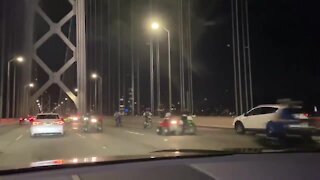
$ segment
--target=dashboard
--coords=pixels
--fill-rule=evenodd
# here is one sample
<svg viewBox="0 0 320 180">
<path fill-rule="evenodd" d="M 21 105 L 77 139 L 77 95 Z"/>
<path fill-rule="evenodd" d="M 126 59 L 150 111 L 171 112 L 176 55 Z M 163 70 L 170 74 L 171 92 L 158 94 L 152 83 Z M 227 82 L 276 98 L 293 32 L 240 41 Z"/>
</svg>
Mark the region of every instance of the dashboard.
<svg viewBox="0 0 320 180">
<path fill-rule="evenodd" d="M 241 179 L 245 180 L 252 179 L 257 179 L 261 180 L 266 179 L 288 179 L 292 180 L 297 179 L 320 179 L 320 168 L 319 164 L 320 160 L 320 153 L 269 153 L 265 154 L 244 154 L 195 158 L 180 158 L 160 160 L 137 161 L 125 163 L 116 163 L 92 166 L 76 167 L 61 169 L 19 172 L 15 174 L 0 175 L 0 180 L 32 180 L 36 179 L 49 180 L 76 180 L 115 179 L 128 179 L 147 180 L 152 179 L 156 180 L 173 179 L 181 179 L 185 180 L 198 179 L 206 180 L 219 179 Z"/>
</svg>

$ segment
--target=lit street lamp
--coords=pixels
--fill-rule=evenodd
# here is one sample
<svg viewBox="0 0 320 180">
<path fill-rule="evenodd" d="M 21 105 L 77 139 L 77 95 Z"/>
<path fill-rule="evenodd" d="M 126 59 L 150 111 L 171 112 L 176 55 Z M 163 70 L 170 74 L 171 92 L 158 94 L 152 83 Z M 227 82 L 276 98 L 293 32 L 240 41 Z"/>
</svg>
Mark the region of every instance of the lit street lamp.
<svg viewBox="0 0 320 180">
<path fill-rule="evenodd" d="M 79 91 L 78 88 L 75 88 L 74 91 L 77 92 Z"/>
<path fill-rule="evenodd" d="M 29 83 L 28 85 L 31 89 L 32 87 L 33 89 L 34 85 L 33 83 Z"/>
<path fill-rule="evenodd" d="M 151 28 L 155 30 L 159 29 L 160 25 L 158 24 L 160 23 L 154 22 L 151 24 Z"/>
<path fill-rule="evenodd" d="M 94 94 L 95 100 L 94 99 L 95 104 L 94 104 L 95 106 L 95 111 L 97 111 L 97 105 L 98 107 L 98 112 L 101 113 L 102 113 L 102 78 L 96 73 L 92 73 L 91 76 L 92 79 L 95 80 L 95 96 Z M 99 83 L 99 91 L 98 88 L 98 84 L 96 83 Z M 99 101 L 98 98 L 98 93 L 99 95 Z M 99 82 L 96 81 L 98 80 Z M 98 105 L 99 103 L 99 107 Z"/>
<path fill-rule="evenodd" d="M 160 24 L 156 22 L 154 22 L 151 24 L 151 28 L 154 30 L 158 30 L 161 27 L 163 30 L 167 32 L 167 36 L 168 50 L 168 70 L 169 86 L 169 108 L 171 112 L 172 104 L 172 89 L 171 80 L 172 82 L 171 77 L 171 48 L 170 35 L 170 31 L 165 27 L 164 26 L 160 26 Z"/>
<path fill-rule="evenodd" d="M 17 56 L 19 57 L 16 57 L 8 61 L 7 68 L 7 99 L 8 97 L 7 101 L 6 112 L 6 117 L 7 117 L 11 116 L 9 115 L 10 111 L 10 100 L 11 102 L 10 93 L 10 77 L 11 63 L 15 61 L 19 63 L 22 63 L 24 60 L 25 59 L 21 56 Z M 16 74 L 14 72 L 13 88 L 13 97 L 15 102 L 15 83 L 16 85 L 15 81 L 16 77 L 15 79 Z M 11 111 L 14 113 L 14 110 Z M 13 105 L 15 106 L 14 102 Z"/>
<path fill-rule="evenodd" d="M 95 73 L 94 73 L 90 76 L 94 79 L 97 79 L 98 77 L 99 76 Z"/>
</svg>

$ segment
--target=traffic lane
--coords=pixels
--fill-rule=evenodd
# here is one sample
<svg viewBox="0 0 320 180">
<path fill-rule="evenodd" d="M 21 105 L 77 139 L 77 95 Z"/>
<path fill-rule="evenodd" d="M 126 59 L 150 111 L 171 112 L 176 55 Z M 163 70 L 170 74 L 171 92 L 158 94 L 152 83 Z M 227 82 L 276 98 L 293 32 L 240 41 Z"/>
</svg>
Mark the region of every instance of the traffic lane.
<svg viewBox="0 0 320 180">
<path fill-rule="evenodd" d="M 218 150 L 228 148 L 250 148 L 261 147 L 261 143 L 257 142 L 260 136 L 246 135 L 242 136 L 223 129 L 214 131 L 210 130 L 210 134 L 206 133 L 193 136 L 160 136 L 155 133 L 155 129 L 147 129 L 128 127 L 126 126 L 117 128 L 113 125 L 105 124 L 103 133 L 98 133 L 92 132 L 84 133 L 79 129 L 74 129 L 70 124 L 66 124 L 65 129 L 66 133 L 63 137 L 57 136 L 31 138 L 28 125 L 19 127 L 15 130 L 8 133 L 6 138 L 10 139 L 10 143 L 5 146 L 2 150 L 3 151 L 0 155 L 0 166 L 11 168 L 19 165 L 26 166 L 31 162 L 56 159 L 74 159 L 88 157 L 86 158 L 101 157 L 107 157 L 123 155 L 130 155 L 147 154 L 153 151 L 168 149 L 207 149 Z"/>
<path fill-rule="evenodd" d="M 129 138 L 133 135 L 127 132 L 122 129 L 110 128 L 102 133 L 84 133 L 78 130 L 72 129 L 72 127 L 66 124 L 65 129 L 65 136 L 42 136 L 34 138 L 30 137 L 30 132 L 28 127 L 23 127 L 23 136 L 16 141 L 7 145 L 2 151 L 0 155 L 0 168 L 12 168 L 26 166 L 33 162 L 38 161 L 58 159 L 74 159 L 88 157 L 86 158 L 99 157 L 104 157 L 122 155 L 131 155 L 144 154 L 156 150 L 156 147 L 145 145 L 147 144 L 140 143 Z M 18 132 L 14 135 L 20 134 Z"/>
<path fill-rule="evenodd" d="M 208 149 L 242 148 L 259 148 L 272 149 L 297 148 L 319 148 L 320 138 L 316 137 L 313 137 L 313 141 L 307 141 L 303 139 L 299 136 L 289 136 L 284 140 L 280 140 L 276 138 L 272 138 L 268 137 L 264 134 L 246 133 L 246 135 L 237 135 L 233 129 L 223 128 L 214 128 L 198 127 L 198 131 L 196 136 L 188 135 L 181 136 L 185 138 L 175 138 L 173 142 L 174 143 L 176 148 L 199 148 L 203 149 L 204 147 Z M 150 129 L 143 129 L 142 124 L 130 121 L 124 121 L 123 126 L 129 129 L 132 133 L 150 135 L 156 135 L 156 126 L 154 126 Z M 175 136 L 169 136 L 164 140 L 168 141 L 172 137 L 177 137 Z M 174 142 L 177 139 L 178 142 Z M 113 126 L 113 123 L 110 124 Z"/>
<path fill-rule="evenodd" d="M 7 126 L 2 126 L 0 129 L 1 133 L 0 134 L 0 154 L 3 150 L 3 148 L 7 147 L 9 145 L 17 140 L 18 140 L 22 137 L 25 132 L 25 130 L 24 126 L 14 125 L 5 125 Z"/>
<path fill-rule="evenodd" d="M 1 135 L 8 133 L 10 131 L 15 129 L 19 127 L 19 125 L 17 124 L 11 124 L 7 125 L 3 124 L 1 125 L 0 123 L 0 137 L 1 139 Z"/>
<path fill-rule="evenodd" d="M 65 124 L 65 136 L 48 136 L 32 138 L 30 136 L 29 126 L 21 126 L 13 133 L 10 136 L 12 142 L 3 148 L 0 157 L 0 164 L 1 168 L 10 168 L 29 165 L 31 162 L 56 159 L 74 159 L 88 157 L 103 157 L 125 155 L 147 154 L 153 151 L 167 149 L 220 149 L 224 143 L 216 139 L 193 136 L 158 136 L 152 130 L 134 129 L 126 127 L 117 128 L 113 126 L 106 126 L 102 133 L 84 133 L 77 129 L 73 129 L 71 125 Z"/>
<path fill-rule="evenodd" d="M 144 129 L 142 122 L 138 123 L 135 121 L 123 121 L 123 126 L 118 129 L 123 129 L 129 132 L 134 135 L 133 138 L 141 136 L 140 139 L 133 139 L 137 142 L 142 141 L 146 144 L 155 146 L 159 149 L 160 148 L 175 149 L 210 149 L 219 150 L 227 148 L 249 148 L 262 147 L 255 142 L 255 137 L 249 136 L 240 136 L 234 133 L 233 129 L 205 128 L 198 128 L 197 135 L 169 136 L 163 136 L 157 135 L 156 131 L 157 125 L 154 124 L 152 128 Z M 106 128 L 115 126 L 114 122 L 110 121 L 106 121 L 104 125 Z M 161 144 L 165 142 L 166 146 L 157 146 L 157 142 Z"/>
</svg>

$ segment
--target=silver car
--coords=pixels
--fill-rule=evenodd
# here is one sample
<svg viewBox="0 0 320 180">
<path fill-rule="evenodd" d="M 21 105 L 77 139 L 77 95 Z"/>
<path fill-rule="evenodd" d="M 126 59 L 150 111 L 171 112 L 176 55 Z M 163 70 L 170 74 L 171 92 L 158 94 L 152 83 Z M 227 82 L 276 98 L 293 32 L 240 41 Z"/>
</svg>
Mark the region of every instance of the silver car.
<svg viewBox="0 0 320 180">
<path fill-rule="evenodd" d="M 54 134 L 63 135 L 64 133 L 64 120 L 61 118 L 60 118 L 58 114 L 52 113 L 42 113 L 37 115 L 35 120 L 33 121 L 31 126 L 30 128 L 30 132 L 32 137 L 38 135 L 50 135 Z"/>
</svg>

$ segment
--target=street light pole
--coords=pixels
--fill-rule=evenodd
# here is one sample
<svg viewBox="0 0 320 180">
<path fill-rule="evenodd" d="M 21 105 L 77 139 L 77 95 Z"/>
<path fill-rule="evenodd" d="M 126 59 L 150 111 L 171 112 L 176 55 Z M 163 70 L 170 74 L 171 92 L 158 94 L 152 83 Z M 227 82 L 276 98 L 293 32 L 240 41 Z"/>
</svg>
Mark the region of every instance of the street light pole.
<svg viewBox="0 0 320 180">
<path fill-rule="evenodd" d="M 168 81 L 169 85 L 169 110 L 171 113 L 172 103 L 172 85 L 171 80 L 172 82 L 171 77 L 171 47 L 170 32 L 167 28 L 163 27 L 162 28 L 167 32 L 168 36 L 168 40 L 167 38 L 168 44 L 168 73 L 169 83 Z"/>
<path fill-rule="evenodd" d="M 94 110 L 96 113 L 97 109 L 97 80 L 95 80 L 95 84 L 94 97 Z"/>
<path fill-rule="evenodd" d="M 99 109 L 98 109 L 101 116 L 102 112 L 103 101 L 102 98 L 103 100 L 102 95 L 102 87 L 103 89 L 102 84 L 102 79 L 103 78 L 99 77 L 99 93 L 98 91 L 99 95 Z"/>
<path fill-rule="evenodd" d="M 6 117 L 10 117 L 9 112 L 10 114 L 10 100 L 11 102 L 10 93 L 10 75 L 11 63 L 16 60 L 16 61 L 21 62 L 25 61 L 24 60 L 24 58 L 20 56 L 16 58 L 14 58 L 8 61 L 7 68 L 7 97 L 6 102 L 7 100 L 6 111 Z"/>
<path fill-rule="evenodd" d="M 15 117 L 16 107 L 16 67 L 14 67 L 13 81 L 13 85 L 12 100 L 12 113 L 11 117 Z"/>
<path fill-rule="evenodd" d="M 161 92 L 160 77 L 160 61 L 159 46 L 159 38 L 157 35 L 156 39 L 157 37 L 156 41 L 157 40 L 156 48 L 157 50 L 156 54 L 156 58 L 157 74 L 157 112 L 159 112 L 161 101 L 160 90 Z"/>
<path fill-rule="evenodd" d="M 95 109 L 94 107 L 95 112 L 103 113 L 102 112 L 102 80 L 101 76 L 97 75 L 99 74 L 93 73 L 91 76 L 91 78 L 95 80 L 95 90 L 94 99 Z M 99 95 L 99 99 L 101 100 L 98 100 L 98 93 Z M 98 87 L 98 83 L 99 83 L 99 90 Z M 96 81 L 100 81 L 98 82 Z M 98 109 L 97 107 L 98 105 Z"/>
<path fill-rule="evenodd" d="M 150 39 L 150 104 L 151 112 L 154 113 L 154 78 L 153 74 L 154 76 L 153 69 L 153 42 L 151 37 Z"/>
<path fill-rule="evenodd" d="M 7 101 L 6 105 L 7 103 L 6 108 L 6 117 L 9 118 L 10 108 L 10 99 L 11 101 L 10 94 L 10 71 L 11 61 L 12 63 L 14 59 L 13 59 L 9 60 L 9 61 L 7 65 L 7 96 L 6 101 Z"/>
<path fill-rule="evenodd" d="M 172 83 L 171 74 L 171 41 L 170 32 L 166 27 L 162 26 L 160 26 L 157 22 L 153 22 L 151 25 L 151 28 L 154 30 L 156 30 L 160 28 L 160 27 L 165 31 L 166 31 L 168 35 L 167 38 L 168 36 L 167 42 L 168 40 L 168 73 L 169 83 L 168 81 L 169 87 L 169 110 L 171 113 L 172 103 L 172 85 L 171 81 Z M 160 93 L 160 86 L 159 84 L 159 89 L 158 89 Z M 157 101 L 160 102 L 160 101 L 161 100 Z M 159 96 L 158 98 L 160 99 Z"/>
<path fill-rule="evenodd" d="M 24 90 L 25 88 L 24 92 L 26 93 L 26 99 L 28 103 L 29 98 L 28 100 L 30 92 L 30 88 L 33 88 L 34 86 L 34 84 L 33 83 L 29 83 L 29 84 L 24 86 Z M 30 111 L 29 106 L 29 104 L 27 104 L 26 108 L 25 106 L 26 110 L 25 112 L 28 114 L 29 114 L 29 109 Z"/>
</svg>

